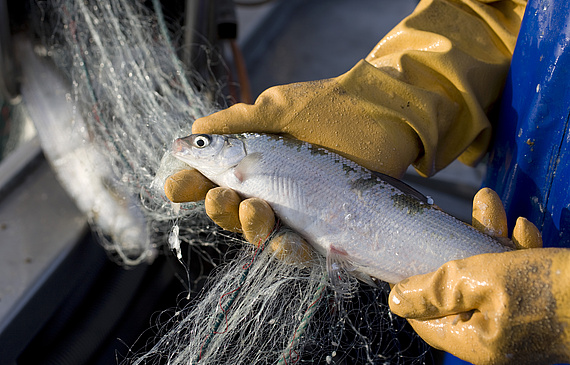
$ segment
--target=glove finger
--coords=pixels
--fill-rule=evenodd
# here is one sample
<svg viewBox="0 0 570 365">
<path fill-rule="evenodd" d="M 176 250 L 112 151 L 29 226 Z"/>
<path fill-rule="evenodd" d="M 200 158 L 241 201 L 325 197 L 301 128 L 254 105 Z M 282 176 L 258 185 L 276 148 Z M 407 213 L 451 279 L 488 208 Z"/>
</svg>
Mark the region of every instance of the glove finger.
<svg viewBox="0 0 570 365">
<path fill-rule="evenodd" d="M 268 203 L 261 199 L 255 198 L 251 198 L 243 201 L 239 204 L 239 219 L 245 239 L 256 246 L 259 246 L 264 240 L 268 238 L 272 231 L 275 224 L 275 218 L 274 213 Z"/>
<path fill-rule="evenodd" d="M 195 120 L 192 126 L 192 133 L 223 134 L 227 134 L 248 132 L 269 133 L 280 133 L 276 120 L 278 115 L 267 116 L 266 118 L 258 105 L 250 105 L 239 103 L 228 108 L 217 112 L 205 117 Z"/>
<path fill-rule="evenodd" d="M 204 177 L 201 173 L 194 169 L 186 169 L 178 172 L 168 177 L 165 182 L 164 189 L 166 195 L 169 200 L 175 203 L 192 202 L 204 200 L 205 197 L 208 191 L 215 186 L 211 181 Z"/>
<path fill-rule="evenodd" d="M 481 298 L 487 294 L 487 290 L 480 285 L 478 281 L 471 279 L 469 269 L 479 266 L 486 261 L 488 255 L 484 254 L 461 260 L 451 261 L 443 265 L 437 270 L 431 273 L 409 277 L 397 284 L 390 292 L 389 303 L 392 312 L 407 319 L 434 319 L 477 309 L 481 302 Z M 483 280 L 480 276 L 477 280 Z"/>
<path fill-rule="evenodd" d="M 270 248 L 279 260 L 307 267 L 313 258 L 313 251 L 307 242 L 300 236 L 296 233 L 291 231 L 286 231 L 279 234 L 270 241 Z"/>
<path fill-rule="evenodd" d="M 499 196 L 492 189 L 486 188 L 482 188 L 475 196 L 473 200 L 472 225 L 479 230 L 495 237 L 507 237 L 508 231 L 506 214 Z"/>
<path fill-rule="evenodd" d="M 515 228 L 514 228 L 512 236 L 513 241 L 518 249 L 533 248 L 541 248 L 543 244 L 542 241 L 541 234 L 537 227 L 530 221 L 523 217 L 519 217 L 516 222 Z"/>
<path fill-rule="evenodd" d="M 226 230 L 236 232 L 242 232 L 241 225 L 239 219 L 239 206 L 241 199 L 237 193 L 231 189 L 219 187 L 209 190 L 205 199 L 205 208 L 208 215 L 216 224 Z"/>
</svg>

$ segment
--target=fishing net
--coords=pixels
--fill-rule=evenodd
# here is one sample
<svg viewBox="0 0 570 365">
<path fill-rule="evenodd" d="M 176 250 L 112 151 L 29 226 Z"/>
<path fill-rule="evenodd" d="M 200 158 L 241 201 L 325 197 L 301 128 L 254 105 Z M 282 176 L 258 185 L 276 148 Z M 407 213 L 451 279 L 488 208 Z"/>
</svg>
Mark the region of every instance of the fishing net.
<svg viewBox="0 0 570 365">
<path fill-rule="evenodd" d="M 50 0 L 37 2 L 37 32 L 42 40 L 33 49 L 34 56 L 49 60 L 58 70 L 50 84 L 63 90 L 67 118 L 34 118 L 45 152 L 65 186 L 99 232 L 104 247 L 117 262 L 128 266 L 152 261 L 161 247 L 167 246 L 186 268 L 189 303 L 155 325 L 156 333 L 142 352 L 130 353 L 124 362 L 138 364 L 199 364 L 386 363 L 423 363 L 426 345 L 404 329 L 405 322 L 392 316 L 386 305 L 387 289 L 364 286 L 349 277 L 351 292 L 340 295 L 330 286 L 323 258 L 315 256 L 312 262 L 300 265 L 277 259 L 264 243 L 258 248 L 245 244 L 239 238 L 220 231 L 207 219 L 200 203 L 171 204 L 165 197 L 162 188 L 165 177 L 185 167 L 168 154 L 173 139 L 189 134 L 194 120 L 224 106 L 211 100 L 223 100 L 200 75 L 179 62 L 176 29 L 167 28 L 177 20 L 166 19 L 158 1 L 146 2 L 121 0 L 95 1 Z M 212 258 L 211 252 L 224 257 L 222 265 Z M 212 52 L 212 62 L 220 63 Z M 51 123 L 42 125 L 41 119 Z"/>
<path fill-rule="evenodd" d="M 60 178 L 99 231 L 106 249 L 121 263 L 133 265 L 152 259 L 172 218 L 198 214 L 194 220 L 203 221 L 194 203 L 174 207 L 164 196 L 160 179 L 181 168 L 167 153 L 173 139 L 190 133 L 192 121 L 213 111 L 215 106 L 204 97 L 198 95 L 170 44 L 169 32 L 162 17 L 149 16 L 149 10 L 142 2 L 125 2 L 91 3 L 79 1 L 38 2 L 39 34 L 44 37 L 41 52 L 48 56 L 70 82 L 70 88 L 66 94 L 71 120 L 60 117 L 49 119 L 39 115 L 34 119 L 44 150 L 56 168 Z M 81 181 L 69 181 L 81 169 L 83 173 L 75 178 Z M 57 83 L 57 79 L 42 82 Z"/>
<path fill-rule="evenodd" d="M 262 245 L 259 249 L 248 247 L 242 248 L 233 260 L 213 275 L 198 299 L 194 301 L 171 317 L 167 326 L 168 332 L 158 334 L 160 340 L 143 355 L 135 360 L 134 364 L 226 364 L 293 364 L 297 363 L 332 364 L 345 364 L 368 363 L 372 364 L 421 363 L 424 347 L 408 332 L 403 331 L 404 324 L 401 319 L 392 316 L 384 300 L 387 292 L 380 289 L 362 286 L 348 297 L 341 297 L 330 287 L 323 257 L 315 257 L 313 262 L 300 266 L 278 259 Z"/>
</svg>

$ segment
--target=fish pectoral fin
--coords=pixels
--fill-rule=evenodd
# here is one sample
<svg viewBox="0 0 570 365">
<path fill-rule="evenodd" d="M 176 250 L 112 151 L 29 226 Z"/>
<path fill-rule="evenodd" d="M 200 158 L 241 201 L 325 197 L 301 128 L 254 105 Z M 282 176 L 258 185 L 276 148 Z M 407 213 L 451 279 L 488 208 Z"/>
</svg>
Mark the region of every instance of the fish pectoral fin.
<svg viewBox="0 0 570 365">
<path fill-rule="evenodd" d="M 366 284 L 376 288 L 385 290 L 387 285 L 384 282 L 372 277 L 361 270 L 362 267 L 353 262 L 346 251 L 335 247 L 331 245 L 328 251 L 326 259 L 327 271 L 333 287 L 339 294 L 346 295 L 351 295 L 353 282 L 352 284 L 350 280 L 349 275 Z"/>
<path fill-rule="evenodd" d="M 353 276 L 362 282 L 375 288 L 381 289 L 385 289 L 385 287 L 384 282 L 381 281 L 357 269 L 350 273 L 353 275 Z"/>
<path fill-rule="evenodd" d="M 237 165 L 234 170 L 234 174 L 241 183 L 247 179 L 248 173 L 252 171 L 257 163 L 261 160 L 262 156 L 262 152 L 257 152 L 246 155 Z"/>
<path fill-rule="evenodd" d="M 331 245 L 327 253 L 326 262 L 327 271 L 332 285 L 336 292 L 342 295 L 348 296 L 352 291 L 352 284 L 348 275 L 354 271 L 355 271 L 355 267 L 346 251 L 335 247 Z"/>
</svg>

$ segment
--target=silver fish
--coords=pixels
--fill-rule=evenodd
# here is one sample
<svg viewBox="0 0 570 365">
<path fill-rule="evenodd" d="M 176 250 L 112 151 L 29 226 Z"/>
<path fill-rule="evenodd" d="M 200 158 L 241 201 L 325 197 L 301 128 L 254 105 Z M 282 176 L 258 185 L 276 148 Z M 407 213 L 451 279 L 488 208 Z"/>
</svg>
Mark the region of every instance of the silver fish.
<svg viewBox="0 0 570 365">
<path fill-rule="evenodd" d="M 176 140 L 173 145 L 173 155 L 199 171 L 216 184 L 233 189 L 245 197 L 258 197 L 268 202 L 282 222 L 304 237 L 318 252 L 326 256 L 329 268 L 341 266 L 354 271 L 357 277 L 372 277 L 394 284 L 408 277 L 433 271 L 446 262 L 484 253 L 501 252 L 509 250 L 494 238 L 479 231 L 440 210 L 419 193 L 396 179 L 370 171 L 351 161 L 327 150 L 304 142 L 271 135 L 249 134 L 219 135 L 195 134 Z"/>
</svg>

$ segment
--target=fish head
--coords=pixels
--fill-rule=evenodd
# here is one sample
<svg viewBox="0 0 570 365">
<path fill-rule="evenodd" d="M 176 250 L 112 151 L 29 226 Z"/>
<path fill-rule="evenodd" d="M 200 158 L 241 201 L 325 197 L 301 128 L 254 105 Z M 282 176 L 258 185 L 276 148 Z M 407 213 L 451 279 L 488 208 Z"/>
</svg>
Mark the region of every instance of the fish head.
<svg viewBox="0 0 570 365">
<path fill-rule="evenodd" d="M 225 135 L 207 134 L 193 134 L 186 137 L 176 139 L 173 144 L 172 153 L 175 157 L 201 172 L 204 175 L 209 178 L 219 175 L 231 169 L 239 163 L 246 155 L 246 151 L 242 140 Z"/>
</svg>

